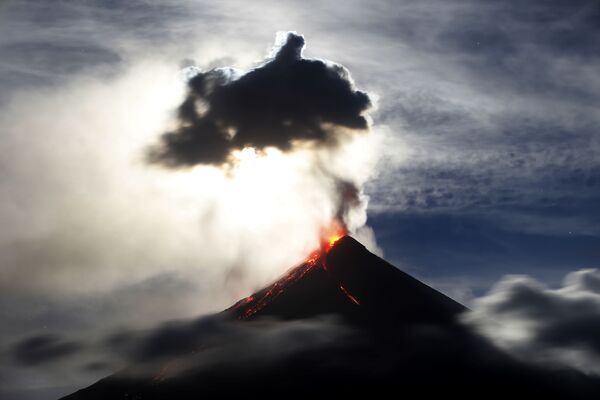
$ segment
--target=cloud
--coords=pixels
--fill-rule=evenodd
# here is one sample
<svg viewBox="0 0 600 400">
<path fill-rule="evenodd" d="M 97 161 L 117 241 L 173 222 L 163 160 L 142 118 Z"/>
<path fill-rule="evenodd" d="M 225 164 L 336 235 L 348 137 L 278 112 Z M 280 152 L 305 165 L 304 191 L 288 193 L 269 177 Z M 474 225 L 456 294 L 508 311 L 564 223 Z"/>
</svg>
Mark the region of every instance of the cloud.
<svg viewBox="0 0 600 400">
<path fill-rule="evenodd" d="M 595 133 L 600 123 L 594 110 L 598 101 L 598 79 L 589 73 L 599 66 L 592 50 L 598 43 L 597 7 L 593 1 L 558 1 L 551 4 L 533 2 L 517 7 L 510 1 L 493 1 L 488 4 L 429 1 L 418 5 L 403 3 L 397 13 L 379 17 L 389 21 L 378 43 L 396 55 L 394 64 L 384 63 L 389 71 L 371 75 L 365 84 L 382 95 L 383 100 L 373 118 L 379 125 L 387 124 L 393 132 L 385 139 L 390 141 L 384 146 L 386 166 L 368 188 L 372 209 L 411 213 L 428 212 L 446 212 L 462 214 L 501 212 L 509 218 L 519 213 L 533 214 L 535 208 L 554 206 L 569 208 L 580 226 L 588 224 L 590 210 L 579 216 L 581 202 L 598 201 L 598 186 L 594 187 L 599 149 Z M 536 225 L 543 229 L 549 222 L 568 219 L 563 215 L 541 217 Z M 389 74 L 396 74 L 395 85 L 386 88 Z M 362 80 L 362 68 L 353 66 L 353 74 Z M 365 70 L 383 69 L 384 65 L 368 65 Z M 530 224 L 519 224 L 522 229 L 531 228 Z"/>
<path fill-rule="evenodd" d="M 353 141 L 359 133 L 368 134 L 369 125 L 366 113 L 372 105 L 367 93 L 356 90 L 348 72 L 343 66 L 329 62 L 301 57 L 305 43 L 304 37 L 294 32 L 280 33 L 271 58 L 245 74 L 233 68 L 216 68 L 203 73 L 196 67 L 186 67 L 184 74 L 193 76 L 188 80 L 188 94 L 178 109 L 178 128 L 161 136 L 160 143 L 151 147 L 148 152 L 149 162 L 173 168 L 200 165 L 227 166 L 229 173 L 249 155 L 268 158 L 274 148 L 279 151 L 302 150 L 306 155 L 303 160 L 311 167 L 303 172 L 330 190 L 331 197 L 336 206 L 332 217 L 352 231 L 356 231 L 365 224 L 367 197 L 362 193 L 363 173 L 353 175 L 345 165 L 340 169 L 331 162 L 338 152 L 343 155 L 342 147 Z M 241 179 L 234 169 L 231 175 L 234 179 Z"/>
<path fill-rule="evenodd" d="M 124 357 L 123 361 L 137 372 L 154 370 L 166 361 L 181 360 L 189 368 L 209 370 L 213 367 L 243 368 L 248 365 L 267 365 L 295 354 L 314 351 L 320 348 L 338 348 L 346 346 L 354 331 L 335 316 L 322 316 L 300 320 L 287 321 L 265 318 L 249 322 L 232 320 L 222 315 L 213 315 L 193 320 L 167 323 L 149 331 L 133 331 L 117 332 L 106 341 L 107 350 L 117 357 Z"/>
<path fill-rule="evenodd" d="M 505 350 L 524 360 L 545 364 L 563 365 L 575 368 L 587 373 L 600 374 L 600 341 L 598 334 L 600 327 L 600 272 L 595 269 L 586 269 L 574 272 L 567 275 L 561 288 L 551 289 L 531 278 L 524 276 L 508 276 L 495 285 L 488 294 L 474 301 L 472 312 L 464 314 L 464 322 Z"/>
<path fill-rule="evenodd" d="M 57 336 L 45 334 L 46 335 L 38 335 L 24 340 L 15 345 L 13 349 L 13 355 L 16 361 L 20 364 L 28 366 L 35 366 L 41 364 L 47 363 L 62 359 L 80 350 L 81 344 L 74 341 L 63 340 Z"/>
<path fill-rule="evenodd" d="M 480 393 L 481 387 L 518 388 L 523 391 L 557 395 L 561 398 L 594 398 L 599 380 L 567 369 L 533 366 L 516 360 L 469 331 L 453 324 L 404 324 L 396 325 L 396 321 L 379 321 L 383 325 L 356 325 L 334 315 L 326 315 L 300 320 L 283 320 L 265 318 L 249 321 L 233 320 L 222 314 L 188 320 L 170 322 L 149 330 L 119 331 L 94 343 L 88 342 L 84 350 L 103 356 L 102 360 L 81 364 L 84 370 L 119 371 L 80 393 L 83 397 L 93 391 L 117 395 L 125 391 L 143 396 L 151 389 L 153 393 L 170 394 L 180 391 L 201 392 L 239 393 L 241 387 L 246 394 L 278 392 L 296 382 L 298 391 L 319 389 L 322 393 L 339 392 L 340 385 L 352 384 L 353 389 L 373 391 L 402 387 L 413 389 L 426 383 L 435 384 L 434 390 L 443 386 L 463 389 L 467 394 Z M 222 378 L 244 383 L 240 386 L 222 387 L 219 383 Z M 70 367 L 54 364 L 48 367 L 57 369 Z M 157 384 L 150 386 L 143 384 L 149 381 Z"/>
<path fill-rule="evenodd" d="M 261 318 L 254 321 L 238 321 L 221 313 L 192 319 L 165 322 L 149 329 L 132 329 L 114 330 L 107 334 L 82 336 L 76 341 L 57 334 L 36 335 L 22 340 L 10 347 L 9 352 L 13 363 L 18 367 L 36 367 L 38 372 L 49 371 L 57 375 L 106 373 L 127 367 L 125 373 L 145 376 L 155 374 L 163 368 L 165 363 L 177 365 L 168 372 L 173 376 L 191 369 L 209 371 L 213 368 L 245 369 L 249 365 L 267 366 L 300 354 L 309 354 L 320 349 L 337 350 L 349 345 L 356 339 L 355 330 L 334 315 L 323 315 L 300 320 L 286 321 L 273 318 Z"/>
<path fill-rule="evenodd" d="M 361 133 L 368 133 L 369 125 L 366 113 L 372 105 L 367 93 L 356 90 L 348 72 L 342 65 L 316 59 L 306 59 L 302 55 L 305 44 L 304 37 L 294 32 L 280 33 L 272 56 L 259 66 L 245 73 L 233 68 L 215 68 L 203 73 L 196 67 L 186 67 L 185 73 L 192 76 L 188 82 L 188 94 L 178 109 L 178 128 L 162 135 L 160 142 L 149 149 L 147 158 L 150 162 L 173 168 L 200 165 L 230 166 L 240 162 L 239 157 L 248 154 L 248 148 L 262 156 L 267 149 L 276 149 L 285 152 L 295 149 L 323 149 L 333 153 Z M 306 160 L 314 169 L 307 173 L 318 177 L 324 187 L 331 187 L 332 196 L 337 204 L 334 218 L 352 230 L 356 230 L 364 224 L 367 198 L 362 192 L 360 176 L 344 175 L 329 163 L 331 156 L 324 152 Z"/>
<path fill-rule="evenodd" d="M 219 68 L 204 72 L 200 72 L 189 80 L 189 94 L 178 110 L 180 128 L 162 136 L 162 145 L 150 152 L 150 160 L 172 166 L 225 163 L 233 150 L 240 150 L 247 146 L 263 149 L 269 146 L 288 151 L 296 141 L 308 141 L 321 145 L 327 142 L 336 142 L 337 128 L 364 131 L 369 127 L 365 115 L 371 103 L 366 93 L 355 90 L 347 70 L 339 65 L 318 60 L 304 59 L 302 53 L 305 42 L 301 35 L 290 32 L 272 58 L 260 66 L 244 74 L 230 68 Z"/>
</svg>

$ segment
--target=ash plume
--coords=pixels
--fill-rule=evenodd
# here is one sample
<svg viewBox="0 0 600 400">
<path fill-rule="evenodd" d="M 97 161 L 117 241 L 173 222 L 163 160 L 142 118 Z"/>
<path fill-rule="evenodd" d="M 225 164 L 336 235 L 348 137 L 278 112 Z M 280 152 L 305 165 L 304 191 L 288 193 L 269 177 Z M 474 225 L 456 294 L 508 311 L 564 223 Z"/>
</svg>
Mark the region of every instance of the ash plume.
<svg viewBox="0 0 600 400">
<path fill-rule="evenodd" d="M 305 43 L 304 37 L 294 32 L 288 32 L 283 44 L 274 50 L 274 55 L 259 66 L 245 73 L 232 68 L 217 68 L 198 73 L 188 80 L 187 96 L 177 110 L 177 128 L 163 134 L 159 142 L 149 149 L 146 157 L 150 163 L 176 169 L 199 165 L 226 166 L 231 164 L 233 153 L 250 146 L 260 152 L 268 148 L 275 148 L 285 153 L 300 148 L 322 153 L 308 161 L 314 164 L 314 172 L 324 178 L 324 184 L 332 187 L 332 202 L 337 204 L 333 217 L 347 226 L 359 226 L 365 223 L 350 223 L 347 218 L 351 210 L 359 207 L 366 199 L 357 180 L 340 173 L 322 160 L 324 152 L 326 159 L 360 134 L 368 132 L 369 122 L 366 113 L 372 105 L 368 94 L 356 89 L 348 71 L 342 66 L 328 61 L 303 58 L 302 53 Z"/>
<path fill-rule="evenodd" d="M 290 149 L 295 141 L 311 141 L 319 145 L 330 145 L 336 142 L 340 133 L 336 128 L 344 128 L 354 131 L 365 131 L 369 127 L 364 114 L 372 104 L 366 93 L 355 89 L 346 69 L 339 65 L 323 61 L 303 58 L 304 38 L 298 34 L 289 32 L 285 43 L 281 46 L 273 58 L 262 65 L 240 76 L 233 68 L 218 68 L 199 73 L 189 80 L 187 96 L 178 109 L 178 128 L 162 136 L 160 145 L 152 148 L 149 154 L 150 161 L 172 167 L 191 166 L 198 164 L 224 164 L 233 150 L 251 146 L 259 149 L 275 147 L 285 151 Z"/>
</svg>

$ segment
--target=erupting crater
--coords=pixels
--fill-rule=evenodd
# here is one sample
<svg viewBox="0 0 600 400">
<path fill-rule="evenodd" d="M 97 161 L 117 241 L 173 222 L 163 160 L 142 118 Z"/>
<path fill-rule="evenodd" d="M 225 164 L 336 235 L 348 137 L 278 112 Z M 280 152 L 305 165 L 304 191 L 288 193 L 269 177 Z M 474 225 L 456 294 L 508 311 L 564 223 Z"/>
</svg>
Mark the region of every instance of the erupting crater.
<svg viewBox="0 0 600 400">
<path fill-rule="evenodd" d="M 241 300 L 224 312 L 231 312 L 239 319 L 244 320 L 264 316 L 288 319 L 301 318 L 322 314 L 335 314 L 354 319 L 370 318 L 374 316 L 384 314 L 388 317 L 398 317 L 405 321 L 451 321 L 457 313 L 464 311 L 464 307 L 403 272 L 371 253 L 361 244 L 349 236 L 344 228 L 339 224 L 333 224 L 322 231 L 320 250 L 313 251 L 304 262 L 290 270 L 271 285 Z"/>
<path fill-rule="evenodd" d="M 329 226 L 321 230 L 320 248 L 312 252 L 303 263 L 291 269 L 278 280 L 266 288 L 239 301 L 226 311 L 231 311 L 237 314 L 239 319 L 247 319 L 251 318 L 264 310 L 279 297 L 295 285 L 302 281 L 307 275 L 318 276 L 320 281 L 324 279 L 329 283 L 331 277 L 327 276 L 325 264 L 326 257 L 336 243 L 346 236 L 347 231 L 341 224 L 334 222 Z M 354 305 L 358 305 L 361 303 L 344 288 L 341 283 L 337 285 L 338 290 Z"/>
</svg>

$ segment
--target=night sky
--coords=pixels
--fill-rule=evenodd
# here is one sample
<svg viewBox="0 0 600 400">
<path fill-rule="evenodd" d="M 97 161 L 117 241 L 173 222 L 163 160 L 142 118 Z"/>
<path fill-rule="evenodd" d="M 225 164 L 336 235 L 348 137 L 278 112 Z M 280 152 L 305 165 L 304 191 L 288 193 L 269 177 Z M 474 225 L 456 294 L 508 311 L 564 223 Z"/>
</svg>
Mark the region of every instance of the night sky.
<svg viewBox="0 0 600 400">
<path fill-rule="evenodd" d="M 367 222 L 357 236 L 391 263 L 468 306 L 491 313 L 500 293 L 516 293 L 525 286 L 537 294 L 560 298 L 570 291 L 587 290 L 600 294 L 597 273 L 600 242 L 600 2 L 572 0 L 536 1 L 258 1 L 47 1 L 8 1 L 0 3 L 0 370 L 0 394 L 22 399 L 58 397 L 110 373 L 110 368 L 78 353 L 81 335 L 99 338 L 119 327 L 149 327 L 165 320 L 189 317 L 224 308 L 293 265 L 316 240 L 311 229 L 335 211 L 312 206 L 331 197 L 331 187 L 350 180 L 366 210 Z M 349 130 L 365 129 L 368 123 L 357 115 L 368 109 L 369 139 L 350 152 L 320 155 L 329 165 L 316 171 L 282 161 L 280 177 L 259 166 L 248 182 L 228 186 L 207 169 L 189 176 L 179 167 L 224 162 L 231 149 L 221 143 L 217 158 L 189 157 L 177 145 L 146 163 L 148 153 L 169 132 L 181 133 L 184 126 L 234 120 L 256 99 L 240 101 L 240 110 L 218 105 L 241 97 L 230 87 L 208 101 L 215 120 L 185 119 L 182 112 L 187 77 L 226 66 L 234 80 L 274 56 L 272 45 L 290 30 L 303 35 L 305 59 L 329 60 L 345 67 L 351 83 L 322 101 L 325 106 L 352 96 L 354 103 L 320 114 L 318 119 Z M 316 134 L 309 115 L 299 113 L 289 132 L 301 132 L 300 139 Z M 583 363 L 585 371 L 600 371 L 600 363 L 593 357 Z M 330 150 L 327 133 L 319 131 L 317 142 Z M 586 315 L 598 322 L 600 304 Z M 303 100 L 293 103 L 304 110 L 315 101 Z M 282 208 L 273 210 L 265 198 L 276 199 Z M 288 149 L 271 137 L 263 143 Z M 36 353 L 18 352 L 29 347 L 46 349 Z M 285 193 L 303 193 L 290 201 Z M 252 181 L 263 172 L 270 178 Z M 195 137 L 190 144 L 205 148 Z M 326 72 L 331 65 L 317 61 Z M 274 107 L 268 101 L 255 107 Z"/>
</svg>

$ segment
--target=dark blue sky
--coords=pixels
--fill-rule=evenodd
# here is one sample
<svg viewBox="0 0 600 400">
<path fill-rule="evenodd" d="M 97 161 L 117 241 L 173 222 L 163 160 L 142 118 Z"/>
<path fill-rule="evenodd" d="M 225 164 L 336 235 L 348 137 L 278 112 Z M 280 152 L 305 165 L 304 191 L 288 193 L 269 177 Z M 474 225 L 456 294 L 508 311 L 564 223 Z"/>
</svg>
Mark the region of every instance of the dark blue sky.
<svg viewBox="0 0 600 400">
<path fill-rule="evenodd" d="M 370 220 L 388 257 L 432 281 L 458 275 L 481 278 L 479 290 L 486 288 L 485 282 L 509 273 L 531 274 L 543 281 L 555 285 L 569 270 L 596 266 L 600 255 L 598 220 L 600 216 L 599 115 L 598 78 L 594 70 L 598 65 L 600 8 L 597 2 L 569 1 L 519 3 L 507 1 L 496 1 L 483 4 L 465 3 L 443 18 L 436 12 L 399 14 L 392 30 L 399 43 L 427 56 L 433 74 L 408 88 L 391 84 L 394 95 L 389 102 L 383 102 L 377 120 L 398 130 L 400 143 L 413 148 L 408 161 L 393 165 L 368 185 L 373 199 Z"/>
</svg>

